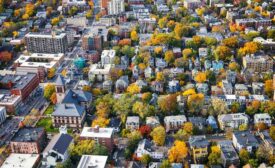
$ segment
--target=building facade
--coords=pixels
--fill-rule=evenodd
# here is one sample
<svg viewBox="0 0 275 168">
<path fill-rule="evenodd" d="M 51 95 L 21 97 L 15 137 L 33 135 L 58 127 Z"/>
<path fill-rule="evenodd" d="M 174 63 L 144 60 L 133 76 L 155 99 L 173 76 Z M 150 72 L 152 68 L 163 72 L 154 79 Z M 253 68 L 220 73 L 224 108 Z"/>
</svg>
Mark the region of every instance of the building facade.
<svg viewBox="0 0 275 168">
<path fill-rule="evenodd" d="M 6 112 L 6 108 L 2 106 L 0 106 L 0 125 L 6 120 L 6 116 L 7 116 Z"/>
<path fill-rule="evenodd" d="M 121 13 L 125 11 L 125 9 L 124 0 L 110 0 L 108 3 L 108 14 L 111 15 L 116 15 Z"/>
</svg>

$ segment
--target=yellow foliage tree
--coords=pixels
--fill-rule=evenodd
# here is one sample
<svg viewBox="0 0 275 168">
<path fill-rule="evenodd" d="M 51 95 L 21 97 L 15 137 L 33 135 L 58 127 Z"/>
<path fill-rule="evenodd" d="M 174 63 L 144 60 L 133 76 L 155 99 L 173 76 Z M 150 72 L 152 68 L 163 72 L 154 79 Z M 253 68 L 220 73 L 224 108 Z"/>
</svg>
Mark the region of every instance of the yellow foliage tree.
<svg viewBox="0 0 275 168">
<path fill-rule="evenodd" d="M 134 83 L 133 83 L 127 87 L 127 92 L 131 93 L 132 94 L 136 94 L 140 92 L 140 90 L 139 86 Z"/>
<path fill-rule="evenodd" d="M 234 71 L 238 70 L 239 66 L 236 62 L 231 62 L 229 65 L 229 69 L 233 71 Z"/>
<path fill-rule="evenodd" d="M 157 72 L 156 77 L 156 81 L 160 81 L 158 82 L 163 81 L 164 81 L 164 76 L 163 72 Z"/>
<path fill-rule="evenodd" d="M 164 28 L 166 26 L 167 22 L 167 17 L 162 17 L 164 18 L 159 19 L 158 24 L 160 28 Z"/>
<path fill-rule="evenodd" d="M 21 14 L 21 10 L 20 9 L 16 9 L 15 11 L 14 9 L 14 15 L 15 17 L 19 17 Z"/>
<path fill-rule="evenodd" d="M 154 143 L 161 146 L 164 145 L 166 135 L 165 128 L 163 126 L 159 126 L 155 128 L 154 128 L 150 135 L 151 135 L 151 136 L 153 139 Z"/>
<path fill-rule="evenodd" d="M 202 83 L 206 81 L 206 73 L 202 72 L 198 72 L 195 77 L 195 81 L 199 83 Z"/>
<path fill-rule="evenodd" d="M 187 96 L 191 95 L 196 94 L 196 93 L 195 89 L 191 88 L 192 89 L 189 89 L 183 92 L 183 96 Z"/>
<path fill-rule="evenodd" d="M 103 128 L 108 126 L 108 125 L 110 121 L 111 120 L 101 117 L 97 117 L 94 121 L 93 119 L 92 126 L 92 127 L 99 126 L 99 127 L 103 127 Z"/>
<path fill-rule="evenodd" d="M 56 17 L 52 19 L 51 22 L 51 23 L 53 26 L 58 24 L 60 20 L 60 18 L 58 17 Z"/>
<path fill-rule="evenodd" d="M 20 32 L 14 31 L 13 32 L 13 36 L 14 38 L 18 37 L 19 33 Z"/>
<path fill-rule="evenodd" d="M 50 68 L 48 71 L 48 75 L 47 75 L 49 79 L 53 78 L 55 75 L 56 69 L 54 68 Z"/>
<path fill-rule="evenodd" d="M 173 148 L 172 146 L 168 153 L 168 158 L 171 164 L 172 163 L 182 163 L 184 159 L 185 158 L 186 158 L 188 153 L 188 149 L 185 143 L 186 142 L 176 140 L 174 143 Z"/>
<path fill-rule="evenodd" d="M 169 50 L 165 52 L 165 57 L 164 58 L 166 62 L 170 64 L 173 63 L 174 59 L 175 59 L 174 54 L 172 50 Z"/>
<path fill-rule="evenodd" d="M 130 36 L 131 36 L 131 40 L 134 41 L 138 41 L 139 39 L 139 38 L 138 34 L 136 30 L 132 30 Z"/>
<path fill-rule="evenodd" d="M 190 57 L 191 56 L 193 52 L 192 49 L 188 48 L 187 48 L 183 50 L 182 53 L 183 57 Z"/>
<path fill-rule="evenodd" d="M 185 122 L 183 125 L 183 129 L 187 134 L 192 135 L 193 133 L 193 124 L 190 122 Z"/>
<path fill-rule="evenodd" d="M 82 87 L 82 90 L 87 92 L 91 92 L 92 90 L 91 86 L 86 85 Z"/>
<path fill-rule="evenodd" d="M 157 54 L 161 54 L 162 52 L 162 47 L 157 47 L 154 49 L 154 53 Z"/>
<path fill-rule="evenodd" d="M 24 14 L 22 17 L 22 19 L 26 20 L 29 19 L 29 15 L 28 14 Z"/>
<path fill-rule="evenodd" d="M 244 47 L 240 48 L 239 50 L 239 54 L 243 56 L 247 54 L 253 54 L 260 50 L 260 46 L 261 47 L 259 43 L 255 42 L 249 42 L 245 43 Z"/>
</svg>

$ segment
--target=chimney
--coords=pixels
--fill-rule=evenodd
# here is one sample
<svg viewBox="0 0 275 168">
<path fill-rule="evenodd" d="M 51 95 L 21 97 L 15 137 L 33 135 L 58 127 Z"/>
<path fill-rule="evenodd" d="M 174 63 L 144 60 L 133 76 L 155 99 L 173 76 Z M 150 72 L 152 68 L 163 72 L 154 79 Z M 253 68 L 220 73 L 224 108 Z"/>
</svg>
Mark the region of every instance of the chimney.
<svg viewBox="0 0 275 168">
<path fill-rule="evenodd" d="M 98 133 L 99 131 L 99 126 L 97 125 L 93 128 L 93 132 Z"/>
</svg>

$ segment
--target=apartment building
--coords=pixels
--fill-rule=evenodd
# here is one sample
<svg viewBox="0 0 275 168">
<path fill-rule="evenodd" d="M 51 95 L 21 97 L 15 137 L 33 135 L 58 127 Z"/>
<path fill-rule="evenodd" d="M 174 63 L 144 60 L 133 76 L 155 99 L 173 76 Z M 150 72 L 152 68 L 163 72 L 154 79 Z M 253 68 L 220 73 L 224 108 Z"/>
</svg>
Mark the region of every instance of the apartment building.
<svg viewBox="0 0 275 168">
<path fill-rule="evenodd" d="M 207 158 L 208 154 L 208 149 L 210 144 L 208 140 L 206 139 L 205 135 L 201 135 L 203 136 L 191 136 L 188 141 L 190 146 L 191 152 L 192 157 L 193 155 L 193 159 L 196 164 L 198 163 L 202 163 Z"/>
<path fill-rule="evenodd" d="M 114 147 L 114 129 L 112 128 L 100 128 L 97 126 L 95 127 L 85 127 L 83 128 L 81 133 L 80 136 L 81 139 L 90 139 L 95 141 L 100 144 L 104 146 L 105 146 L 111 153 Z"/>
<path fill-rule="evenodd" d="M 265 55 L 261 55 L 257 56 L 253 55 L 252 56 L 246 55 L 248 56 L 243 57 L 243 64 L 244 68 L 249 69 L 255 72 L 264 72 L 271 71 L 273 70 L 273 66 L 274 62 L 269 56 Z"/>
<path fill-rule="evenodd" d="M 202 6 L 205 4 L 204 0 L 185 0 L 184 3 L 184 7 L 188 9 L 193 9 L 193 10 Z"/>
<path fill-rule="evenodd" d="M 11 140 L 10 145 L 12 153 L 18 153 L 33 154 L 37 154 L 41 153 L 44 147 L 45 147 L 46 135 L 44 128 L 39 127 L 37 128 L 21 128 L 14 136 Z"/>
<path fill-rule="evenodd" d="M 25 39 L 28 52 L 35 53 L 65 53 L 68 49 L 68 44 L 67 37 L 66 33 L 62 33 L 50 32 L 52 33 L 45 32 L 35 33 L 31 32 L 26 35 L 25 34 Z"/>
<path fill-rule="evenodd" d="M 265 126 L 270 126 L 272 125 L 272 121 L 271 116 L 267 113 L 262 113 L 258 114 L 255 114 L 254 117 L 254 123 L 255 125 L 259 123 L 263 123 L 267 125 Z"/>
<path fill-rule="evenodd" d="M 236 113 L 234 114 L 223 114 L 218 116 L 218 120 L 220 127 L 221 130 L 225 130 L 227 128 L 238 129 L 240 125 L 245 124 L 247 125 L 249 120 L 248 114 L 247 116 L 245 113 Z"/>
<path fill-rule="evenodd" d="M 107 162 L 108 156 L 92 155 L 82 155 L 82 156 L 79 163 L 78 164 L 77 168 L 87 168 L 91 167 L 102 168 L 106 168 L 107 166 Z"/>
<path fill-rule="evenodd" d="M 125 11 L 125 9 L 124 0 L 110 0 L 108 3 L 108 14 L 111 15 L 116 15 L 121 13 Z"/>
<path fill-rule="evenodd" d="M 173 131 L 175 131 L 181 128 L 182 128 L 183 124 L 186 122 L 187 122 L 186 116 L 184 115 L 178 115 L 176 116 L 167 116 L 164 118 L 164 122 L 166 130 L 166 132 Z"/>
<path fill-rule="evenodd" d="M 0 106 L 1 106 L 5 107 L 6 111 L 7 114 L 10 115 L 14 115 L 18 113 L 20 106 L 20 105 L 22 101 L 21 96 L 16 95 L 12 95 L 0 94 Z"/>
<path fill-rule="evenodd" d="M 240 160 L 236 151 L 234 147 L 233 146 L 231 141 L 226 140 L 224 141 L 219 141 L 218 144 L 219 149 L 220 147 L 221 154 L 221 158 L 223 167 L 230 167 L 232 165 L 236 166 L 237 168 L 240 164 Z"/>
<path fill-rule="evenodd" d="M 102 51 L 103 45 L 103 37 L 101 35 L 94 33 L 88 33 L 90 34 L 85 34 L 82 39 L 82 48 L 85 50 L 91 50 Z"/>
<path fill-rule="evenodd" d="M 257 140 L 253 134 L 249 131 L 235 131 L 237 132 L 233 132 L 232 139 L 233 144 L 235 148 L 239 151 L 242 149 L 246 149 L 248 152 L 253 153 L 251 152 L 256 152 L 256 150 L 259 146 L 259 144 Z"/>
</svg>

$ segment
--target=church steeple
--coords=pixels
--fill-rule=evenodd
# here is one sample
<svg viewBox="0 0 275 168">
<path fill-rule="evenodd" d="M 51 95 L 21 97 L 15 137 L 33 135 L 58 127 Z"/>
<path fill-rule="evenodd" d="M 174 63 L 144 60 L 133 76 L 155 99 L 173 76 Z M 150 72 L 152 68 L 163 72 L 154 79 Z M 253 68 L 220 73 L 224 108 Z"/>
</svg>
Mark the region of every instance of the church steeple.
<svg viewBox="0 0 275 168">
<path fill-rule="evenodd" d="M 57 99 L 57 103 L 61 103 L 64 98 L 65 94 L 65 82 L 62 76 L 60 75 L 58 75 L 56 80 L 55 83 L 55 87 Z"/>
</svg>

